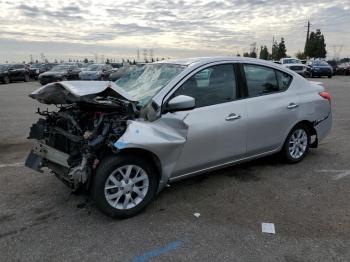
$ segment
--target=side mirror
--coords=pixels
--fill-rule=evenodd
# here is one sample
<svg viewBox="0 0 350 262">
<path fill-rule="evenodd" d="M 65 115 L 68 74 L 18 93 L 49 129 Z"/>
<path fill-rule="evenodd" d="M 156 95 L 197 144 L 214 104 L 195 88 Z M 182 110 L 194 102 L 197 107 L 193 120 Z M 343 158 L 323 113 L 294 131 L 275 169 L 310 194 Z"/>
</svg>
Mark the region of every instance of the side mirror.
<svg viewBox="0 0 350 262">
<path fill-rule="evenodd" d="M 167 110 L 171 112 L 188 110 L 193 109 L 195 106 L 195 100 L 193 97 L 182 95 L 180 95 L 173 98 L 169 101 L 167 106 Z"/>
</svg>

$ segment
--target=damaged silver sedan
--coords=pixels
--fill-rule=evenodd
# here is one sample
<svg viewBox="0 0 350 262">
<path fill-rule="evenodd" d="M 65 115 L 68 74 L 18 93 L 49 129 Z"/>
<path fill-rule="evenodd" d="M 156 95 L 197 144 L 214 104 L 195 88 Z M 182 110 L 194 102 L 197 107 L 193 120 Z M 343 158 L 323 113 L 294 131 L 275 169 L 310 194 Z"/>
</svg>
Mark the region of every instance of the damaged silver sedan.
<svg viewBox="0 0 350 262">
<path fill-rule="evenodd" d="M 275 64 L 255 59 L 228 57 L 214 57 L 164 61 L 133 68 L 116 82 L 98 82 L 70 81 L 48 84 L 29 95 L 44 104 L 54 104 L 59 108 L 55 111 L 37 111 L 41 118 L 31 127 L 29 138 L 34 140 L 34 146 L 27 159 L 26 166 L 38 171 L 46 167 L 74 191 L 85 189 L 92 195 L 98 208 L 104 213 L 112 217 L 130 217 L 143 210 L 150 202 L 169 182 L 279 152 L 289 164 L 301 161 L 312 147 L 317 147 L 319 141 L 329 133 L 332 123 L 330 96 L 319 83 L 309 82 L 294 72 Z"/>
</svg>

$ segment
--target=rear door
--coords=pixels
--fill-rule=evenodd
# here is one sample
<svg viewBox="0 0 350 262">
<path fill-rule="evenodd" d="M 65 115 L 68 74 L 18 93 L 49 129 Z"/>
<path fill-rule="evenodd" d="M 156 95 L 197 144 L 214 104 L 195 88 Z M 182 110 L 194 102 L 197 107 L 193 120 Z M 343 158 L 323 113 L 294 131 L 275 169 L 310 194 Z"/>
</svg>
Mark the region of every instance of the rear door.
<svg viewBox="0 0 350 262">
<path fill-rule="evenodd" d="M 184 95 L 194 97 L 196 101 L 196 106 L 193 110 L 189 110 L 184 122 L 188 127 L 187 139 L 174 170 L 174 176 L 181 174 L 189 173 L 238 159 L 243 157 L 246 152 L 246 115 L 245 100 L 240 100 L 238 89 L 237 80 L 233 64 L 221 64 L 208 67 L 195 74 L 191 77 L 178 88 L 173 96 Z"/>
<path fill-rule="evenodd" d="M 299 96 L 289 87 L 292 81 L 292 76 L 283 72 L 269 67 L 253 64 L 242 64 L 242 71 L 244 72 L 247 91 L 247 113 L 248 117 L 247 124 L 247 155 L 251 156 L 275 150 L 283 144 L 287 134 L 291 128 L 297 121 L 299 112 Z"/>
</svg>

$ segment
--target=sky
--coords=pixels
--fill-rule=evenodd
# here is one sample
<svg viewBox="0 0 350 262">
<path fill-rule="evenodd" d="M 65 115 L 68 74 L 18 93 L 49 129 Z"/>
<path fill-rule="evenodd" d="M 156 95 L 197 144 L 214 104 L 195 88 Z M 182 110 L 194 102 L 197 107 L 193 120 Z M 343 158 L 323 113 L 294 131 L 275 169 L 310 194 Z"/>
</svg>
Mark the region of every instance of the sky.
<svg viewBox="0 0 350 262">
<path fill-rule="evenodd" d="M 350 56 L 350 0 L 198 0 L 173 0 L 169 1 L 157 0 L 105 0 L 101 1 L 81 0 L 70 1 L 40 0 L 0 0 L 0 63 L 9 62 L 29 61 L 31 54 L 34 60 L 41 60 L 41 53 L 48 59 L 93 59 L 101 59 L 109 57 L 113 59 L 137 59 L 137 50 L 140 50 L 140 59 L 143 59 L 143 49 L 152 49 L 154 57 L 175 58 L 218 55 L 234 55 L 238 53 L 249 52 L 251 44 L 256 43 L 257 48 L 266 44 L 270 51 L 273 37 L 278 41 L 284 36 L 288 55 L 294 56 L 297 51 L 304 50 L 307 20 L 311 22 L 311 30 L 321 29 L 326 41 L 329 59 L 335 56 L 345 57 Z"/>
</svg>

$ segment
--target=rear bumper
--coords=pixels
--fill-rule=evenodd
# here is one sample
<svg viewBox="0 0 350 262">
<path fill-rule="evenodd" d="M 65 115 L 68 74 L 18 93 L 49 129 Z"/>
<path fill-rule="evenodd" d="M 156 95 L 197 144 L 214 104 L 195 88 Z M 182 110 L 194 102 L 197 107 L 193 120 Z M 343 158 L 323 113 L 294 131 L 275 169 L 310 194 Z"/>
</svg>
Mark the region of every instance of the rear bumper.
<svg viewBox="0 0 350 262">
<path fill-rule="evenodd" d="M 332 126 L 332 113 L 330 112 L 328 116 L 323 119 L 320 119 L 314 122 L 314 127 L 317 133 L 317 137 L 319 141 L 323 139 L 330 133 Z"/>
</svg>

